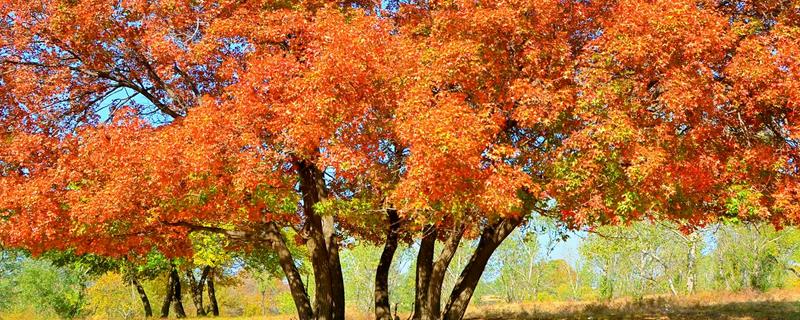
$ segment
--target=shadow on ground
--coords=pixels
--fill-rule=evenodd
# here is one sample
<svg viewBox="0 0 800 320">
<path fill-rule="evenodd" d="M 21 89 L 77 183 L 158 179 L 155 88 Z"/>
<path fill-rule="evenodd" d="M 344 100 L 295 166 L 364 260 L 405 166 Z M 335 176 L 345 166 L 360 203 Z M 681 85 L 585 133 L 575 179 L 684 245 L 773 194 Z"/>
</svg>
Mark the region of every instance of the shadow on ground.
<svg viewBox="0 0 800 320">
<path fill-rule="evenodd" d="M 468 313 L 466 319 L 477 320 L 545 320 L 564 319 L 575 320 L 579 319 L 606 320 L 618 319 L 645 320 L 670 320 L 685 319 L 690 320 L 731 319 L 785 320 L 800 319 L 800 301 L 759 301 L 716 303 L 712 300 L 692 305 L 677 305 L 667 299 L 653 299 L 655 300 L 638 301 L 616 306 L 611 306 L 604 304 L 587 304 L 554 311 L 538 310 L 534 307 L 528 308 L 487 309 Z"/>
</svg>

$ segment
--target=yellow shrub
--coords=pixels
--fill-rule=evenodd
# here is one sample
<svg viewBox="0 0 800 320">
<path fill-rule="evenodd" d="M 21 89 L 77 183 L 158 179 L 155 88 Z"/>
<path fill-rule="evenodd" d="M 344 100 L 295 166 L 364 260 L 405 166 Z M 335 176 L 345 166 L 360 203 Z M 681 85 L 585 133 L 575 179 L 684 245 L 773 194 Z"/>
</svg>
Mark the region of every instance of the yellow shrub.
<svg viewBox="0 0 800 320">
<path fill-rule="evenodd" d="M 139 317 L 143 314 L 143 307 L 137 293 L 133 287 L 125 285 L 123 278 L 120 274 L 111 272 L 100 277 L 87 289 L 87 296 L 89 304 L 89 309 L 92 310 L 92 319 L 131 319 Z"/>
</svg>

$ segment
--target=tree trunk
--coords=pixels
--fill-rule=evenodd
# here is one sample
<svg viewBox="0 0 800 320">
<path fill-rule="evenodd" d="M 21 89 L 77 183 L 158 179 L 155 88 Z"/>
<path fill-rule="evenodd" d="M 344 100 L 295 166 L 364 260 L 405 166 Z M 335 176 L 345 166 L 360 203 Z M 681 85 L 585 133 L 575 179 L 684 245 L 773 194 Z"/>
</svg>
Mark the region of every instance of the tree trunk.
<svg viewBox="0 0 800 320">
<path fill-rule="evenodd" d="M 187 278 L 192 299 L 196 309 L 196 316 L 205 316 L 206 314 L 205 309 L 203 305 L 203 292 L 206 278 L 208 274 L 208 267 L 205 267 L 201 276 L 199 280 L 195 279 L 194 272 L 190 269 L 186 271 Z"/>
<path fill-rule="evenodd" d="M 423 230 L 423 235 L 417 259 L 415 286 L 416 290 L 415 295 L 413 319 L 422 320 L 435 320 L 440 318 L 441 306 L 441 294 L 444 278 L 448 268 L 457 250 L 464 231 L 463 227 L 463 223 L 458 223 L 450 233 L 437 259 L 434 261 L 435 244 L 438 236 L 438 230 L 433 226 L 426 226 Z"/>
<path fill-rule="evenodd" d="M 521 223 L 522 219 L 506 218 L 494 224 L 485 227 L 480 239 L 478 245 L 466 266 L 459 277 L 447 303 L 442 316 L 444 320 L 459 320 L 463 318 L 470 300 L 486 266 L 493 253 L 503 240 Z"/>
<path fill-rule="evenodd" d="M 300 189 L 302 196 L 304 213 L 307 220 L 305 230 L 308 235 L 307 245 L 315 278 L 314 318 L 321 320 L 344 320 L 345 302 L 343 279 L 338 248 L 339 244 L 335 231 L 335 218 L 329 215 L 321 216 L 315 212 L 315 205 L 327 196 L 323 173 L 312 163 L 308 161 L 298 161 L 297 165 L 300 178 Z"/>
<path fill-rule="evenodd" d="M 322 220 L 312 212 L 313 216 L 309 217 L 309 238 L 306 244 L 307 245 L 314 274 L 315 293 L 314 306 L 314 318 L 321 320 L 333 320 L 333 290 L 331 286 L 331 268 L 327 249 L 326 248 L 324 238 L 321 231 L 322 227 Z"/>
<path fill-rule="evenodd" d="M 170 274 L 171 279 L 172 277 L 173 289 L 173 307 L 177 318 L 186 318 L 186 314 L 182 304 L 182 298 L 181 285 L 179 277 L 177 270 L 173 268 Z"/>
<path fill-rule="evenodd" d="M 167 284 L 166 291 L 162 305 L 160 315 L 161 318 L 167 318 L 169 315 L 169 311 L 170 307 L 174 294 L 174 280 L 172 276 L 172 269 L 167 278 Z M 174 269 L 174 265 L 172 268 Z"/>
<path fill-rule="evenodd" d="M 457 250 L 463 235 L 464 229 L 463 224 L 459 223 L 451 232 L 433 266 L 430 281 L 428 288 L 428 308 L 430 311 L 431 319 L 439 319 L 441 312 L 441 305 L 442 287 L 447 270 Z"/>
<path fill-rule="evenodd" d="M 389 225 L 385 245 L 378 264 L 375 277 L 375 290 L 374 294 L 375 304 L 375 312 L 376 320 L 392 320 L 391 311 L 391 307 L 389 299 L 389 288 L 388 279 L 392 261 L 398 245 L 398 236 L 397 229 L 399 228 L 400 220 L 396 210 L 394 209 L 387 209 L 388 221 Z"/>
<path fill-rule="evenodd" d="M 217 303 L 215 287 L 214 282 L 215 270 L 207 266 L 206 268 L 209 268 L 207 280 L 208 293 L 209 303 L 210 310 L 207 310 L 207 314 L 209 313 L 215 317 L 220 315 L 218 303 Z"/>
<path fill-rule="evenodd" d="M 144 310 L 145 317 L 152 317 L 153 315 L 152 308 L 145 290 L 137 278 L 133 277 L 132 282 L 136 289 L 142 302 Z"/>
<path fill-rule="evenodd" d="M 273 250 L 278 256 L 279 263 L 286 276 L 287 280 L 298 314 L 299 320 L 311 320 L 314 316 L 314 310 L 312 309 L 309 297 L 307 293 L 300 274 L 296 267 L 294 259 L 285 242 L 278 226 L 273 222 L 267 224 L 264 230 L 264 235 L 266 239 L 270 244 Z M 211 304 L 216 305 L 215 298 Z M 210 292 L 214 290 L 209 288 Z"/>
<path fill-rule="evenodd" d="M 345 320 L 345 295 L 344 282 L 340 257 L 339 254 L 339 242 L 334 230 L 335 220 L 333 216 L 328 215 L 323 217 L 323 229 L 328 250 L 328 254 L 331 277 L 331 288 L 333 295 L 333 320 Z"/>
<path fill-rule="evenodd" d="M 687 279 L 686 283 L 687 289 L 687 293 L 690 294 L 694 293 L 695 289 L 696 262 L 697 243 L 699 238 L 696 232 L 689 235 L 688 251 L 687 258 Z"/>
<path fill-rule="evenodd" d="M 429 287 L 433 265 L 433 261 L 437 231 L 435 226 L 429 225 L 423 228 L 423 233 L 417 258 L 415 285 L 415 301 L 413 317 L 414 320 L 429 320 L 432 314 L 428 304 L 428 297 Z"/>
</svg>

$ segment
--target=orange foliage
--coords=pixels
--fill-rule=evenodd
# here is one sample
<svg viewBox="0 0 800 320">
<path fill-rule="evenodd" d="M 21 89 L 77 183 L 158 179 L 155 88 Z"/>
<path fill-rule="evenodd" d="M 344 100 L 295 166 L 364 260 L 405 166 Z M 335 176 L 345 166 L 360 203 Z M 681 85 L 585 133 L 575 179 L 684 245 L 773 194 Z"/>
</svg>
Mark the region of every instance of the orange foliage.
<svg viewBox="0 0 800 320">
<path fill-rule="evenodd" d="M 666 1 L 456 0 L 401 3 L 395 12 L 374 1 L 26 1 L 0 0 L 0 207 L 3 244 L 41 250 L 70 247 L 112 255 L 156 246 L 174 255 L 187 254 L 187 224 L 243 230 L 261 222 L 302 225 L 310 213 L 298 206 L 298 163 L 312 163 L 325 174 L 329 200 L 368 199 L 376 208 L 390 204 L 417 224 L 450 223 L 468 213 L 474 221 L 527 214 L 532 209 L 564 213 L 562 219 L 576 226 L 644 219 L 675 219 L 698 226 L 721 218 L 768 219 L 778 224 L 798 222 L 797 194 L 800 82 L 800 2 L 787 0 L 729 2 L 674 0 Z M 384 231 L 359 227 L 362 217 L 340 216 L 340 227 L 353 227 L 353 235 L 379 239 Z"/>
</svg>

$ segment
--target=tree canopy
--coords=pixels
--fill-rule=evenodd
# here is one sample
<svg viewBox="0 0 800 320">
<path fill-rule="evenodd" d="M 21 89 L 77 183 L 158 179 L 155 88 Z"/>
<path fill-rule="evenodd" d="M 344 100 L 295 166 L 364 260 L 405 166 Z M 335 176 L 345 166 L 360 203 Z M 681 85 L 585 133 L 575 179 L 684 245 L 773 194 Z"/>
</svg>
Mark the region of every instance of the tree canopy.
<svg viewBox="0 0 800 320">
<path fill-rule="evenodd" d="M 422 241 L 417 264 L 417 319 L 461 318 L 490 256 L 503 240 L 533 212 L 554 217 L 575 228 L 648 219 L 678 221 L 687 230 L 721 219 L 768 220 L 779 226 L 798 220 L 798 103 L 800 99 L 800 2 L 793 0 L 745 1 L 678 0 L 338 1 L 206 1 L 0 0 L 0 231 L 2 245 L 40 252 L 58 248 L 114 256 L 148 253 L 155 248 L 171 257 L 192 257 L 191 232 L 204 231 L 225 235 L 236 248 L 266 247 L 278 254 L 301 318 L 343 319 L 345 298 L 338 249 L 352 237 L 386 244 L 385 263 L 390 263 L 397 241 Z M 481 239 L 443 309 L 439 304 L 442 277 L 462 236 Z M 313 307 L 287 243 L 305 244 L 315 278 Z M 436 240 L 446 247 L 433 261 Z"/>
</svg>

